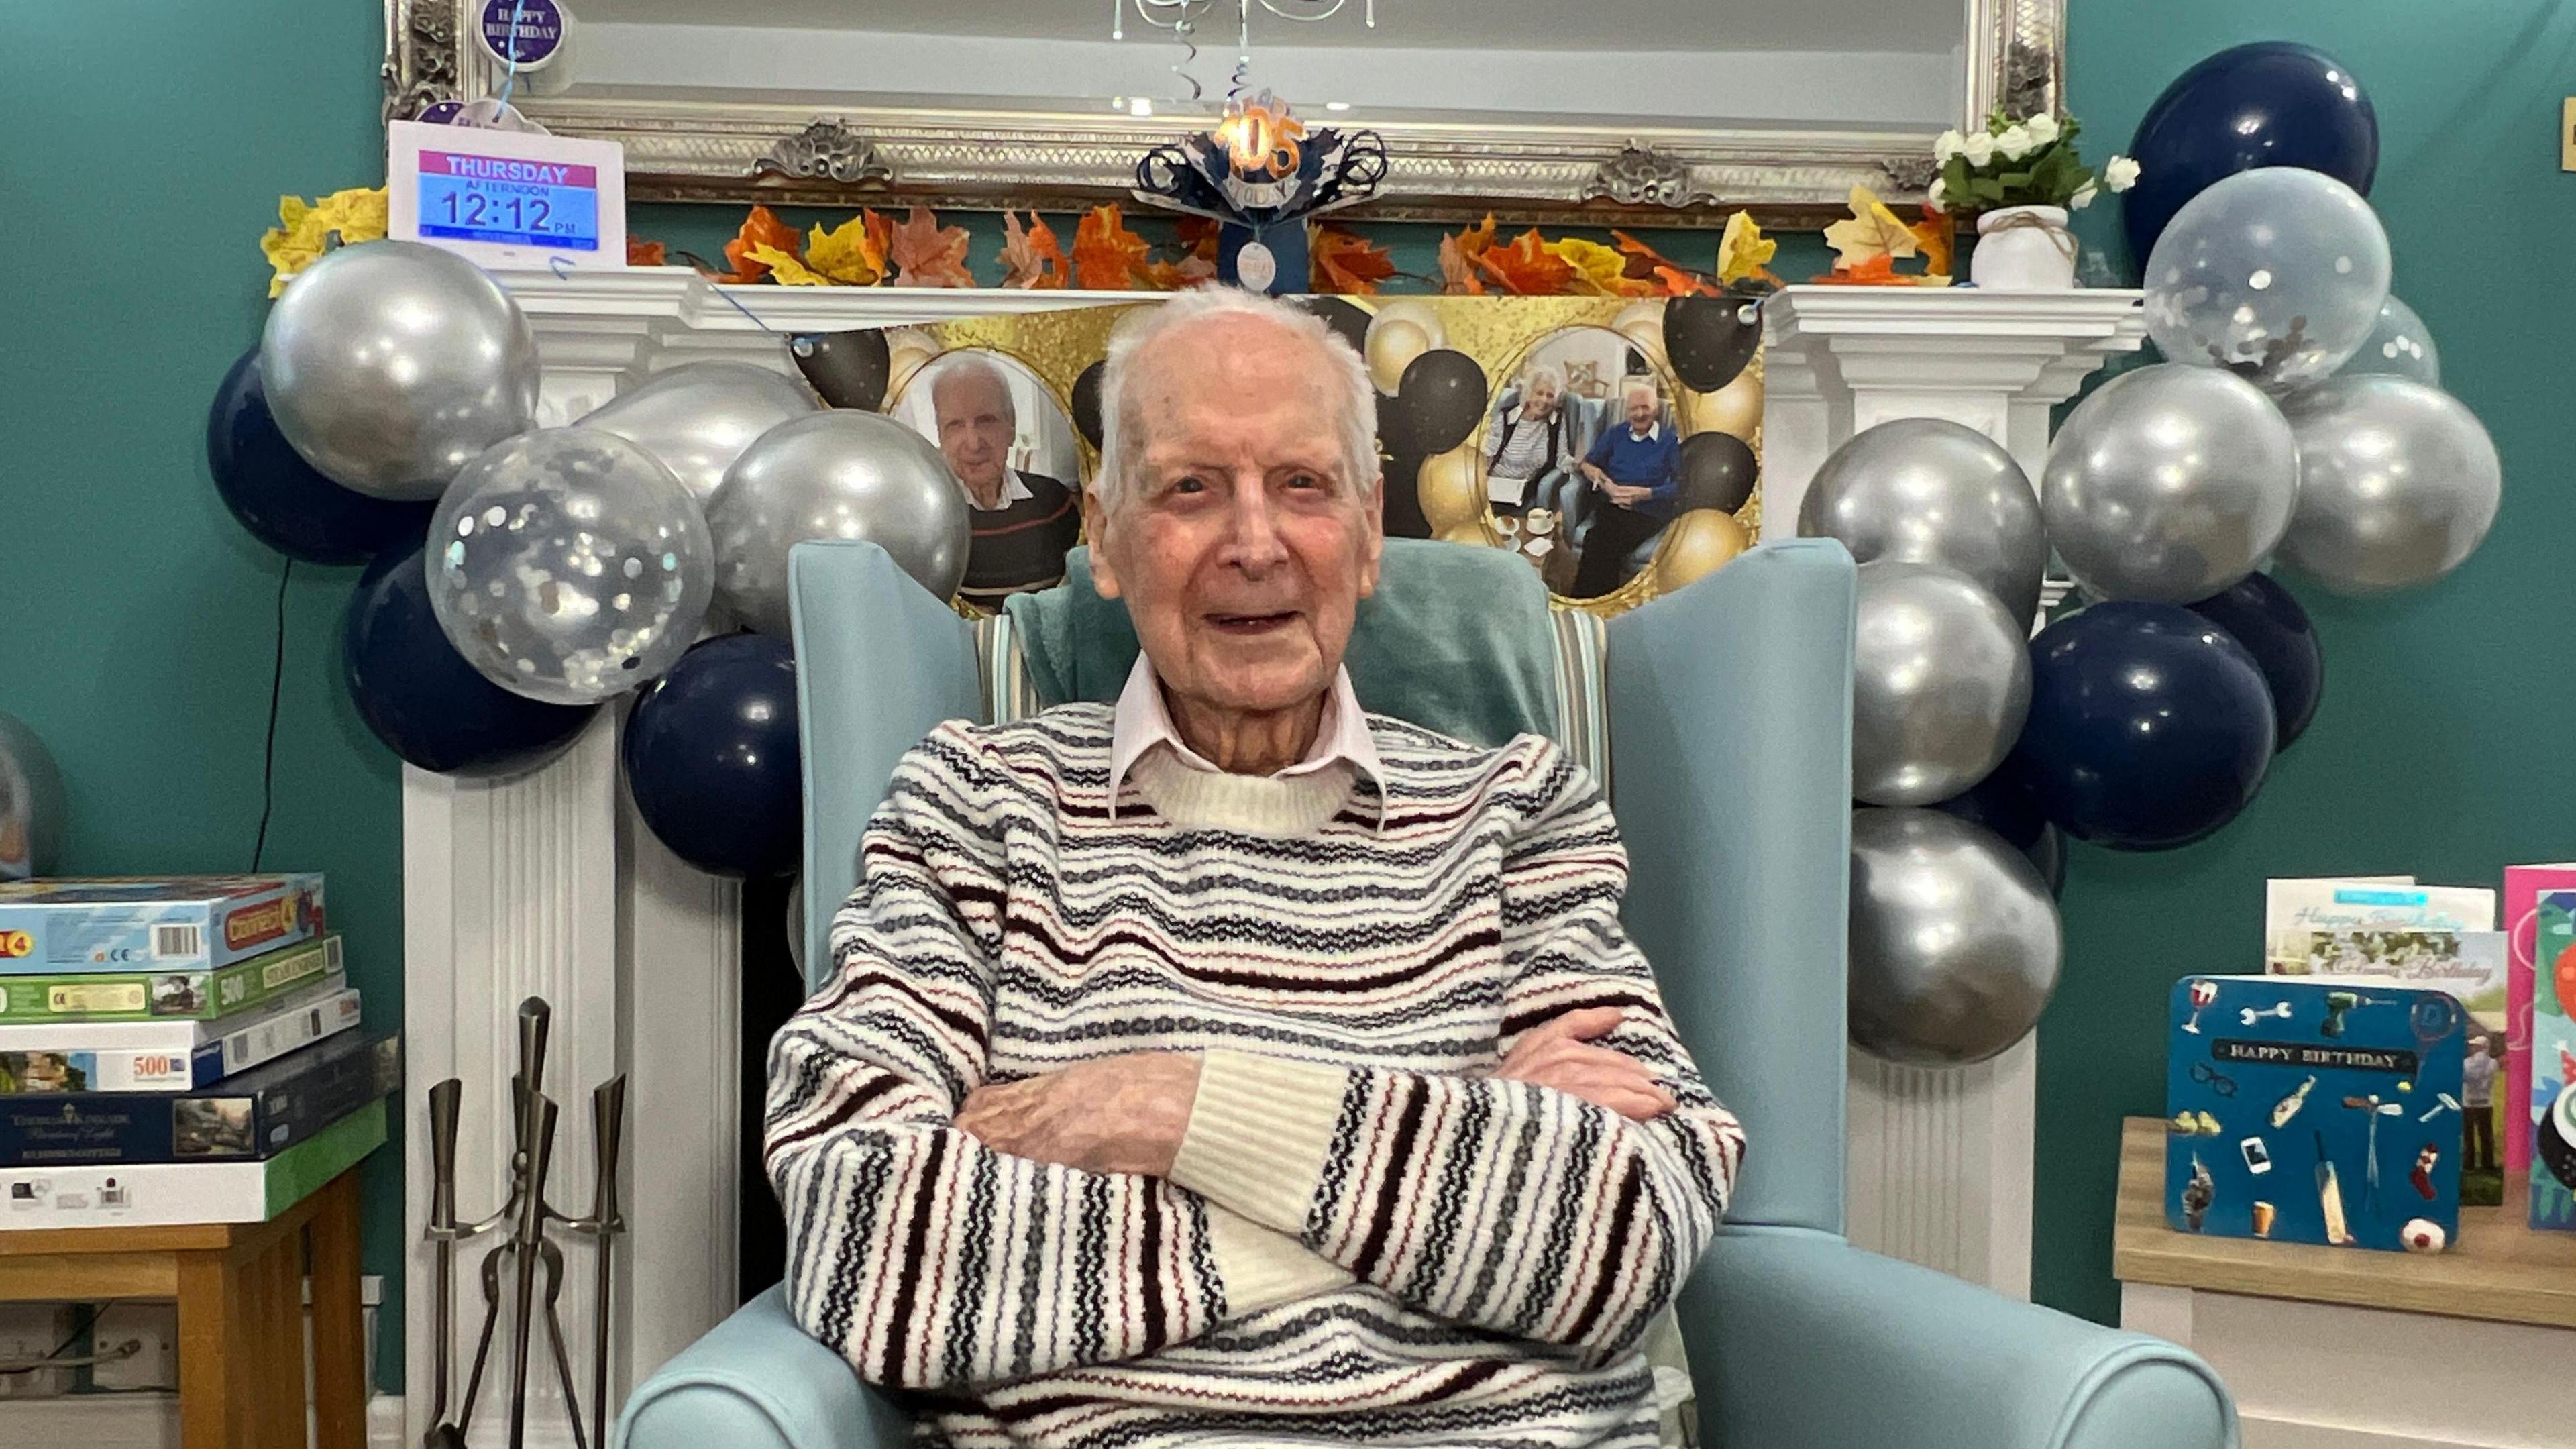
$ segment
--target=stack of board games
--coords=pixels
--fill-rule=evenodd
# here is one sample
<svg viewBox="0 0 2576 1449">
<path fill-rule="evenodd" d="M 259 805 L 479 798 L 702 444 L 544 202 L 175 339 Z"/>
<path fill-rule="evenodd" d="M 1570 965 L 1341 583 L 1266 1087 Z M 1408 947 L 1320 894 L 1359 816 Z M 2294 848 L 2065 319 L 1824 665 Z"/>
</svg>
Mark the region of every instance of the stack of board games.
<svg viewBox="0 0 2576 1449">
<path fill-rule="evenodd" d="M 2266 975 L 2185 977 L 2172 991 L 2167 1105 L 2168 1152 L 2165 1197 L 2169 1222 L 2178 1231 L 2396 1251 L 2439 1252 L 2458 1236 L 2463 1061 L 2469 1016 L 2450 994 L 2365 978 Z"/>
<path fill-rule="evenodd" d="M 370 1040 L 359 1031 L 361 995 L 346 982 L 341 940 L 327 931 L 322 877 L 312 874 L 45 880 L 0 883 L 0 1229 L 263 1221 L 385 1140 L 384 1096 L 399 1088 L 399 1037 Z"/>
</svg>

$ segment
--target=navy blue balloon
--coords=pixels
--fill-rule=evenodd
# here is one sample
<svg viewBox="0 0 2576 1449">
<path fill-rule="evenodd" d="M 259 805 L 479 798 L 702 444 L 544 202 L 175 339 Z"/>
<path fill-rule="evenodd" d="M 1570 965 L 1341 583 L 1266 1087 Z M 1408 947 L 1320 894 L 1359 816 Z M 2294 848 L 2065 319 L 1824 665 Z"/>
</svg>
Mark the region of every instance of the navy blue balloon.
<svg viewBox="0 0 2576 1449">
<path fill-rule="evenodd" d="M 2242 171 L 2273 166 L 2299 167 L 2327 173 L 2367 196 L 2376 170 L 2380 143 L 2374 108 L 2352 73 L 2332 56 L 2307 45 L 2276 41 L 2238 46 L 2203 59 L 2170 84 L 2144 114 L 2129 149 L 2141 169 L 2137 184 L 2123 197 L 2123 219 L 2133 258 L 2143 267 L 2157 238 L 2184 204 L 2215 182 Z"/>
<path fill-rule="evenodd" d="M 2304 731 L 2317 713 L 2323 690 L 2322 654 L 2318 635 L 2308 615 L 2291 594 L 2271 577 L 2257 572 L 2216 596 L 2188 606 L 2195 612 L 2225 628 L 2246 649 L 2263 672 L 2273 700 L 2277 724 L 2276 752 L 2287 749 Z"/>
<path fill-rule="evenodd" d="M 2227 823 L 2256 795 L 2274 753 L 2275 722 L 2270 691 L 2254 658 L 2226 631 L 2182 606 L 2113 600 L 2053 622 L 2033 642 L 2033 696 L 2027 723 L 2006 769 L 2013 770 L 2051 821 L 2075 838 L 2124 850 L 2166 849 L 2199 840 Z"/>
<path fill-rule="evenodd" d="M 590 720 L 598 706 L 559 706 L 519 696 L 490 682 L 454 649 L 438 624 L 430 602 L 420 542 L 405 549 L 388 550 L 364 571 L 344 615 L 343 658 L 345 677 L 357 709 L 372 732 L 405 761 L 433 772 L 479 778 L 506 776 L 534 768 L 559 754 Z"/>
<path fill-rule="evenodd" d="M 2062 891 L 2066 868 L 2066 849 L 2063 835 L 2051 824 L 2020 777 L 2008 767 L 2000 768 L 1968 791 L 1931 807 L 1989 830 L 2027 856 L 2054 894 Z"/>
<path fill-rule="evenodd" d="M 795 669 L 789 641 L 771 635 L 735 634 L 703 640 L 686 652 L 667 674 L 640 694 L 624 735 L 623 758 L 628 787 L 646 824 L 671 852 L 702 870 L 735 877 L 778 875 L 796 869 L 801 847 L 802 795 Z"/>
<path fill-rule="evenodd" d="M 219 388 L 208 416 L 206 443 L 208 462 L 217 491 L 234 516 L 262 543 L 294 559 L 321 564 L 364 564 L 395 545 L 415 543 L 424 537 L 437 500 L 395 501 L 371 497 L 330 482 L 295 452 L 277 429 L 264 396 L 256 347 L 234 362 Z"/>
</svg>

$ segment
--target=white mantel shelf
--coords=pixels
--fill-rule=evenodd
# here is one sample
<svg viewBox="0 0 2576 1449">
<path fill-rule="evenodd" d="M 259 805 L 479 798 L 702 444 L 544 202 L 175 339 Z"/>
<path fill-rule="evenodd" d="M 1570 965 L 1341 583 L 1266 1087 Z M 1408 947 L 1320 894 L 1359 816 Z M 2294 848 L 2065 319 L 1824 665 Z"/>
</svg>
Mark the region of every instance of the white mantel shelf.
<svg viewBox="0 0 2576 1449">
<path fill-rule="evenodd" d="M 568 1211 L 583 1211 L 590 1193 L 585 1091 L 614 1072 L 629 1073 L 628 1238 L 619 1276 L 619 1394 L 720 1319 L 734 1305 L 738 1138 L 739 888 L 680 864 L 637 821 L 616 772 L 622 709 L 608 710 L 564 757 L 528 777 L 493 784 L 404 771 L 407 1228 L 413 1245 L 406 1263 L 407 1441 L 428 1429 L 433 1255 L 420 1242 L 429 1179 L 423 1093 L 450 1074 L 465 1080 L 459 1206 L 484 1212 L 503 1195 L 513 1012 L 523 996 L 545 995 L 556 1008 L 549 1082 L 568 1107 L 551 1196 Z M 2112 354 L 2137 348 L 2142 335 L 2136 292 L 2037 293 L 1792 287 L 1768 301 L 1763 477 L 1767 537 L 1793 530 L 1797 502 L 1823 456 L 1856 429 L 1905 415 L 1952 417 L 1995 436 L 2037 477 L 2049 412 Z M 733 357 L 792 372 L 786 337 L 1010 311 L 1151 301 L 1159 294 L 1050 291 L 721 287 L 684 268 L 501 273 L 534 326 L 545 365 L 540 421 L 567 423 L 659 370 L 693 361 Z M 1860 1244 L 2027 1295 L 2033 1043 L 1980 1068 L 1934 1073 L 1853 1060 L 1849 1171 L 1851 1234 Z M 471 1270 L 480 1252 L 460 1262 L 458 1365 L 470 1358 L 481 1306 Z M 542 1374 L 533 1375 L 535 1443 L 565 1446 Z M 589 1341 L 587 1292 L 565 1297 L 566 1337 Z M 588 1284 L 587 1242 L 566 1243 L 568 1280 Z"/>
</svg>

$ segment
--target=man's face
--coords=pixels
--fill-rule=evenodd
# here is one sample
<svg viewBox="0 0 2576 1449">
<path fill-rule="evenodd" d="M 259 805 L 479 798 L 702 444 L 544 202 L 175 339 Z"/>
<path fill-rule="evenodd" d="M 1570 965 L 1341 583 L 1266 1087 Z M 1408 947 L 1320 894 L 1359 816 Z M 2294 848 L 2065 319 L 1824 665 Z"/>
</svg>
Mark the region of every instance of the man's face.
<svg viewBox="0 0 2576 1449">
<path fill-rule="evenodd" d="M 1377 478 L 1349 478 L 1335 382 L 1316 344 L 1257 316 L 1221 315 L 1167 334 L 1138 357 L 1127 384 L 1121 426 L 1138 436 L 1137 472 L 1118 512 L 1104 515 L 1090 498 L 1095 580 L 1104 597 L 1124 598 L 1146 653 L 1167 689 L 1185 700 L 1216 711 L 1273 712 L 1296 708 L 1324 693 L 1339 667 L 1360 600 L 1375 587 L 1381 549 Z"/>
<path fill-rule="evenodd" d="M 1552 415 L 1560 398 L 1560 390 L 1553 380 L 1542 378 L 1532 382 L 1527 389 L 1524 405 L 1524 413 L 1533 418 L 1543 420 Z"/>
<path fill-rule="evenodd" d="M 935 382 L 933 396 L 939 447 L 953 474 L 967 487 L 988 490 L 999 484 L 1015 431 L 1007 392 L 997 379 L 980 371 L 958 371 Z"/>
<path fill-rule="evenodd" d="M 1633 390 L 1626 394 L 1625 407 L 1625 416 L 1633 431 L 1642 432 L 1656 421 L 1657 403 L 1653 394 L 1640 390 Z"/>
</svg>

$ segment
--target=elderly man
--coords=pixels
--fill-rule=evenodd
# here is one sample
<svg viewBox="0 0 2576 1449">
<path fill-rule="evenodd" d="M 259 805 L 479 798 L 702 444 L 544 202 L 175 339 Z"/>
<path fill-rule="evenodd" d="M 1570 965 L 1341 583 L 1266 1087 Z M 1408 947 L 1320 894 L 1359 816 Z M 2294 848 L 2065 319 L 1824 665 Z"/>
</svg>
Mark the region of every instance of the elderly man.
<svg viewBox="0 0 2576 1449">
<path fill-rule="evenodd" d="M 1073 492 L 1056 480 L 1007 466 L 1017 433 L 1016 407 L 1007 377 L 991 359 L 969 352 L 943 364 L 931 386 L 938 447 L 969 502 L 971 538 L 968 566 L 958 593 L 970 606 L 991 613 L 1009 593 L 1051 586 L 1064 577 L 1064 555 L 1078 540 L 1081 518 Z"/>
<path fill-rule="evenodd" d="M 1662 401 L 1654 382 L 1636 376 L 1626 380 L 1621 389 L 1625 425 L 1605 428 L 1579 467 L 1607 504 L 1593 508 L 1574 588 L 1577 597 L 1594 597 L 1614 591 L 1624 581 L 1627 556 L 1671 521 L 1679 491 L 1680 471 L 1679 438 L 1658 417 Z"/>
<path fill-rule="evenodd" d="M 790 1230 L 789 1296 L 799 1323 L 881 1386 L 918 1391 L 952 1445 L 1654 1444 L 1657 1412 L 1640 1340 L 1717 1226 L 1743 1146 L 1737 1123 L 1705 1090 L 1618 918 L 1626 861 L 1600 790 L 1551 743 L 1529 735 L 1487 750 L 1362 710 L 1340 660 L 1380 559 L 1372 390 L 1361 360 L 1315 318 L 1265 298 L 1209 289 L 1134 314 L 1113 337 L 1105 370 L 1103 471 L 1088 503 L 1097 587 L 1126 604 L 1144 649 L 1117 707 L 1071 704 L 1012 725 L 945 724 L 903 760 L 862 844 L 862 879 L 830 931 L 836 975 L 774 1043 L 765 1153 Z"/>
</svg>

